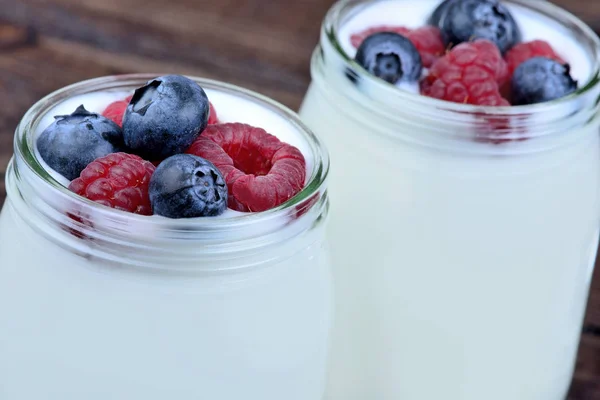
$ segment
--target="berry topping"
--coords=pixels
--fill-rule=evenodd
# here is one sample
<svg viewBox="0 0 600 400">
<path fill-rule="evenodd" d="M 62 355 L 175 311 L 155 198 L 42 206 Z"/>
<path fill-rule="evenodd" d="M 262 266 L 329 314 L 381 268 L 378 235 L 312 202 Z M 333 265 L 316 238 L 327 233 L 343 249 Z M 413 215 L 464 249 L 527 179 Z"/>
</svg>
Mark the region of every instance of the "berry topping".
<svg viewBox="0 0 600 400">
<path fill-rule="evenodd" d="M 125 99 L 113 102 L 102 112 L 102 115 L 116 123 L 117 125 L 122 126 L 124 114 L 128 105 L 131 100 L 132 96 L 130 96 Z"/>
<path fill-rule="evenodd" d="M 112 121 L 100 115 L 88 112 L 82 105 L 69 115 L 56 116 L 54 122 L 42 132 L 37 141 L 37 146 L 43 160 L 53 169 L 69 180 L 77 178 L 85 167 L 95 159 L 117 151 L 122 146 L 123 138 L 123 133 L 120 127 Z"/>
<path fill-rule="evenodd" d="M 176 75 L 170 75 L 157 78 L 151 81 L 145 86 L 136 90 L 126 111 L 123 121 L 123 128 L 125 143 L 133 152 L 151 160 L 161 159 L 185 151 L 206 127 L 208 121 L 209 107 L 208 99 L 203 89 L 195 82 L 185 77 Z"/>
<path fill-rule="evenodd" d="M 383 25 L 369 28 L 361 32 L 352 35 L 350 39 L 351 43 L 353 47 L 358 48 L 366 38 L 376 33 L 389 32 L 396 33 L 403 36 L 407 36 L 408 33 L 411 32 L 411 29 L 405 27 L 399 26 L 391 26 Z"/>
<path fill-rule="evenodd" d="M 577 82 L 571 77 L 569 66 L 548 58 L 540 57 L 535 57 L 524 62 L 517 67 L 512 78 L 511 86 L 512 90 L 512 101 L 513 105 L 523 105 L 534 104 L 554 100 L 570 94 L 577 90 Z"/>
<path fill-rule="evenodd" d="M 404 27 L 384 26 L 376 26 L 351 36 L 351 42 L 354 47 L 358 48 L 366 38 L 376 33 L 385 32 L 390 32 L 399 34 L 408 38 L 416 47 L 421 57 L 424 68 L 429 68 L 433 63 L 436 60 L 444 54 L 446 49 L 439 29 L 433 26 L 426 26 L 413 30 Z"/>
<path fill-rule="evenodd" d="M 229 207 L 235 210 L 256 212 L 263 211 L 276 207 L 293 197 L 304 187 L 306 175 L 306 162 L 301 152 L 295 147 L 282 142 L 262 129 L 239 123 L 209 125 L 187 152 L 205 158 L 213 162 L 223 174 L 229 190 Z"/>
<path fill-rule="evenodd" d="M 219 123 L 218 116 L 216 112 L 216 110 L 213 104 L 209 102 L 209 113 L 208 124 L 215 124 Z"/>
<path fill-rule="evenodd" d="M 80 177 L 72 181 L 69 186 L 70 190 L 93 201 L 109 207 L 143 215 L 152 215 L 152 210 L 148 193 L 149 183 L 155 168 L 151 163 L 142 159 L 136 155 L 121 153 L 113 153 L 95 160 L 88 165 L 81 173 Z"/>
<path fill-rule="evenodd" d="M 434 63 L 429 74 L 421 83 L 421 90 L 422 94 L 432 97 L 453 102 L 477 105 L 498 106 L 509 106 L 508 102 L 501 97 L 499 87 L 506 79 L 507 70 L 506 65 L 495 45 L 489 41 L 479 40 L 475 42 L 460 44 L 445 56 Z"/>
<path fill-rule="evenodd" d="M 442 3 L 441 10 L 434 12 L 437 25 L 441 30 L 444 41 L 447 46 L 453 46 L 476 39 L 486 39 L 495 43 L 503 54 L 521 40 L 520 30 L 508 9 L 497 0 L 452 0 L 447 3 Z"/>
<path fill-rule="evenodd" d="M 505 59 L 508 65 L 509 73 L 509 77 L 512 77 L 514 72 L 519 65 L 528 60 L 535 57 L 543 57 L 552 59 L 560 63 L 565 64 L 564 60 L 559 56 L 557 54 L 548 42 L 541 40 L 530 41 L 532 42 L 521 43 L 516 45 L 505 54 Z"/>
<path fill-rule="evenodd" d="M 407 38 L 414 44 L 421 56 L 422 62 L 424 67 L 429 68 L 434 62 L 445 54 L 446 50 L 439 28 L 432 26 L 425 26 L 414 30 L 407 34 Z"/>
<path fill-rule="evenodd" d="M 451 3 L 457 1 L 455 0 L 444 0 L 443 2 L 439 4 L 437 8 L 434 11 L 428 20 L 427 23 L 432 26 L 439 26 L 439 23 L 442 17 L 447 11 L 448 8 Z"/>
<path fill-rule="evenodd" d="M 224 179 L 219 170 L 210 162 L 202 158 L 189 154 L 177 154 L 166 159 L 158 166 L 150 181 L 149 195 L 152 206 L 155 214 L 171 218 L 191 218 L 209 216 L 217 216 L 223 213 L 227 207 L 228 190 Z"/>
<path fill-rule="evenodd" d="M 359 47 L 354 60 L 372 74 L 390 83 L 394 84 L 400 80 L 409 81 L 415 81 L 419 79 L 422 69 L 422 65 L 421 58 L 416 48 L 412 42 L 404 36 L 389 32 L 380 32 L 372 35 L 365 39 Z"/>
</svg>

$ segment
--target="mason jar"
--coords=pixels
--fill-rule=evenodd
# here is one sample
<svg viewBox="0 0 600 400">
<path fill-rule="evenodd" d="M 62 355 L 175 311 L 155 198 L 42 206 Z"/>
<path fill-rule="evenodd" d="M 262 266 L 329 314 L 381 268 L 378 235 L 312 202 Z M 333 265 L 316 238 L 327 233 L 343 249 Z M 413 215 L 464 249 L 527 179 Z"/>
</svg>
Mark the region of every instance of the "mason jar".
<svg viewBox="0 0 600 400">
<path fill-rule="evenodd" d="M 503 1 L 509 8 L 551 21 L 577 45 L 591 71 L 576 93 L 555 101 L 529 106 L 491 108 L 445 102 L 402 90 L 366 73 L 345 50 L 341 34 L 347 22 L 377 3 L 395 3 L 408 12 L 421 4 L 407 0 L 347 0 L 336 3 L 326 16 L 311 64 L 312 81 L 300 111 L 301 118 L 325 141 L 332 159 L 331 194 L 333 207 L 328 232 L 336 288 L 335 313 L 327 400 L 438 400 L 562 400 L 566 396 L 572 377 L 598 244 L 600 199 L 599 80 L 599 41 L 594 32 L 576 17 L 545 1 L 511 0 Z M 395 17 L 386 14 L 386 24 Z"/>
<path fill-rule="evenodd" d="M 328 155 L 320 141 L 300 122 L 296 115 L 281 105 L 256 93 L 215 81 L 193 78 L 205 89 L 224 121 L 253 122 L 240 115 L 242 109 L 227 109 L 230 104 L 244 105 L 268 132 L 286 128 L 306 143 L 312 163 L 305 188 L 291 200 L 269 211 L 234 216 L 178 220 L 132 214 L 108 208 L 74 195 L 44 167 L 35 149 L 34 136 L 39 124 L 55 106 L 83 95 L 133 90 L 154 77 L 149 75 L 128 75 L 101 78 L 72 85 L 43 98 L 27 112 L 16 130 L 14 156 L 7 170 L 6 185 L 8 196 L 0 216 L 0 399 L 5 400 L 52 399 L 202 399 L 321 400 L 324 390 L 330 323 L 332 316 L 332 287 L 324 229 L 328 211 L 327 181 Z"/>
</svg>

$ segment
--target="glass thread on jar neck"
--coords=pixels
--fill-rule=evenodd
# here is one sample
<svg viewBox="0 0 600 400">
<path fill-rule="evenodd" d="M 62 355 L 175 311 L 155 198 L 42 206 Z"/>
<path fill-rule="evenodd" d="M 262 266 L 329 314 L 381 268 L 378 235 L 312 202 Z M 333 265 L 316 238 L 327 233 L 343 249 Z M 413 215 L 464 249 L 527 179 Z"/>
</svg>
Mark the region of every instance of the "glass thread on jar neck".
<svg viewBox="0 0 600 400">
<path fill-rule="evenodd" d="M 328 212 L 327 179 L 329 168 L 328 153 L 319 140 L 305 126 L 292 111 L 259 94 L 221 82 L 191 77 L 203 87 L 223 92 L 255 102 L 284 118 L 308 143 L 314 159 L 313 169 L 307 175 L 307 183 L 303 190 L 290 200 L 271 210 L 228 218 L 205 218 L 176 220 L 159 217 L 140 216 L 109 208 L 77 196 L 53 178 L 37 159 L 33 136 L 40 119 L 55 105 L 72 96 L 107 90 L 132 90 L 158 75 L 138 74 L 104 77 L 78 83 L 59 90 L 40 100 L 24 116 L 15 133 L 15 154 L 7 174 L 8 200 L 22 219 L 49 239 L 75 253 L 87 257 L 91 255 L 100 259 L 128 265 L 157 267 L 194 264 L 201 257 L 204 265 L 210 265 L 211 261 L 220 262 L 224 269 L 238 269 L 255 265 L 252 255 L 288 245 L 295 238 L 314 228 Z M 184 267 L 188 270 L 201 270 L 202 268 Z"/>
<path fill-rule="evenodd" d="M 581 83 L 579 89 L 572 95 L 550 102 L 526 106 L 498 107 L 485 107 L 447 102 L 405 91 L 371 75 L 356 63 L 344 50 L 338 35 L 342 25 L 370 4 L 391 0 L 341 0 L 330 9 L 322 25 L 320 43 L 313 55 L 311 69 L 316 88 L 334 105 L 339 104 L 340 97 L 354 106 L 351 112 L 344 107 L 338 107 L 338 111 L 352 119 L 368 116 L 370 121 L 378 121 L 371 128 L 386 136 L 411 142 L 415 144 L 475 153 L 518 154 L 548 150 L 568 143 L 578 138 L 570 132 L 590 123 L 598 123 L 600 91 L 600 40 L 591 29 L 573 15 L 548 2 L 521 0 L 504 0 L 510 3 L 526 8 L 554 19 L 570 30 L 591 56 L 592 72 L 588 80 Z M 518 146 L 485 146 L 464 144 L 507 143 L 518 143 Z M 363 110 L 360 116 L 356 115 L 357 110 Z M 398 132 L 398 126 L 405 132 Z"/>
</svg>

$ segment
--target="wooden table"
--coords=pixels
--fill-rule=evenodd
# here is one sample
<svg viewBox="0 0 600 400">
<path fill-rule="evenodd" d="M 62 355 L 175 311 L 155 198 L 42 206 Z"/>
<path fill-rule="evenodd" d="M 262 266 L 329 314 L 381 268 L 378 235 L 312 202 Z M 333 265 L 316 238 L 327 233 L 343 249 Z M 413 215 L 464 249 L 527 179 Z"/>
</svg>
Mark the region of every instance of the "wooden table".
<svg viewBox="0 0 600 400">
<path fill-rule="evenodd" d="M 0 180 L 0 205 L 5 196 L 3 179 L 6 165 L 12 152 L 13 131 L 22 115 L 36 100 L 54 90 L 76 81 L 104 75 L 137 72 L 171 72 L 215 78 L 257 90 L 297 110 L 309 82 L 309 59 L 316 43 L 322 18 L 334 0 L 59 0 L 0 0 Z M 591 297 L 571 398 L 575 400 L 600 400 L 600 269 L 598 269 Z M 600 0 L 554 0 L 580 16 L 600 33 Z"/>
</svg>

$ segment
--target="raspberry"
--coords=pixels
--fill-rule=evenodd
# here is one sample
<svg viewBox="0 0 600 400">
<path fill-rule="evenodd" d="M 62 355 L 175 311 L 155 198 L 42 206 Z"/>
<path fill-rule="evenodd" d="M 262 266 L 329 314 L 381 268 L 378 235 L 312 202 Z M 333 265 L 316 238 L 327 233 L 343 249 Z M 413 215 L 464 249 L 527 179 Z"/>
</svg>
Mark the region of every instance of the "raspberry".
<svg viewBox="0 0 600 400">
<path fill-rule="evenodd" d="M 536 40 L 534 41 L 517 44 L 504 56 L 508 66 L 508 76 L 512 77 L 516 68 L 524 62 L 532 58 L 541 57 L 549 58 L 564 64 L 565 62 L 554 50 L 548 42 L 541 40 Z"/>
<path fill-rule="evenodd" d="M 447 54 L 446 58 L 449 63 L 465 68 L 472 66 L 478 67 L 486 71 L 495 78 L 498 84 L 504 83 L 507 79 L 507 66 L 494 42 L 483 40 L 479 40 L 474 42 L 460 44 Z M 432 73 L 436 73 L 435 64 L 432 68 Z"/>
<path fill-rule="evenodd" d="M 407 34 L 407 38 L 413 43 L 421 55 L 423 66 L 427 68 L 431 67 L 435 61 L 444 55 L 446 50 L 439 28 L 431 26 L 425 26 L 412 31 Z"/>
<path fill-rule="evenodd" d="M 151 215 L 152 211 L 148 191 L 150 179 L 155 169 L 154 165 L 135 155 L 123 153 L 113 153 L 97 159 L 88 165 L 81 173 L 80 177 L 73 180 L 69 186 L 70 190 L 93 201 L 109 207 L 144 215 Z"/>
<path fill-rule="evenodd" d="M 282 142 L 262 129 L 239 123 L 228 123 L 224 124 L 209 125 L 203 133 L 186 152 L 209 160 L 220 170 L 228 186 L 228 207 L 243 212 L 260 212 L 276 207 L 293 197 L 304 187 L 306 174 L 306 164 L 302 153 L 295 147 Z"/>
<path fill-rule="evenodd" d="M 507 67 L 497 48 L 492 42 L 480 40 L 472 43 L 463 43 L 457 46 L 445 56 L 434 63 L 429 74 L 421 83 L 421 90 L 422 94 L 432 97 L 453 102 L 477 105 L 498 106 L 509 105 L 507 101 L 501 97 L 499 87 L 507 78 Z"/>
<path fill-rule="evenodd" d="M 214 106 L 209 100 L 209 115 L 208 124 L 215 124 L 219 123 L 218 117 Z"/>
<path fill-rule="evenodd" d="M 405 36 L 411 31 L 409 28 L 398 26 L 378 26 L 372 27 L 363 31 L 359 33 L 353 34 L 350 39 L 352 45 L 357 49 L 363 41 L 369 36 L 376 33 L 383 32 L 391 32 L 399 34 Z"/>
<path fill-rule="evenodd" d="M 392 32 L 400 34 L 408 38 L 414 45 L 417 49 L 421 57 L 423 66 L 428 69 L 439 57 L 444 55 L 446 49 L 443 42 L 440 30 L 436 27 L 430 26 L 426 26 L 413 30 L 404 27 L 384 26 L 376 26 L 351 36 L 351 42 L 354 47 L 358 48 L 363 41 L 370 35 L 381 32 Z"/>
<path fill-rule="evenodd" d="M 127 107 L 132 97 L 133 96 L 129 96 L 123 100 L 116 101 L 110 104 L 102 113 L 103 116 L 113 121 L 118 125 L 122 127 L 122 123 L 124 114 Z"/>
</svg>

